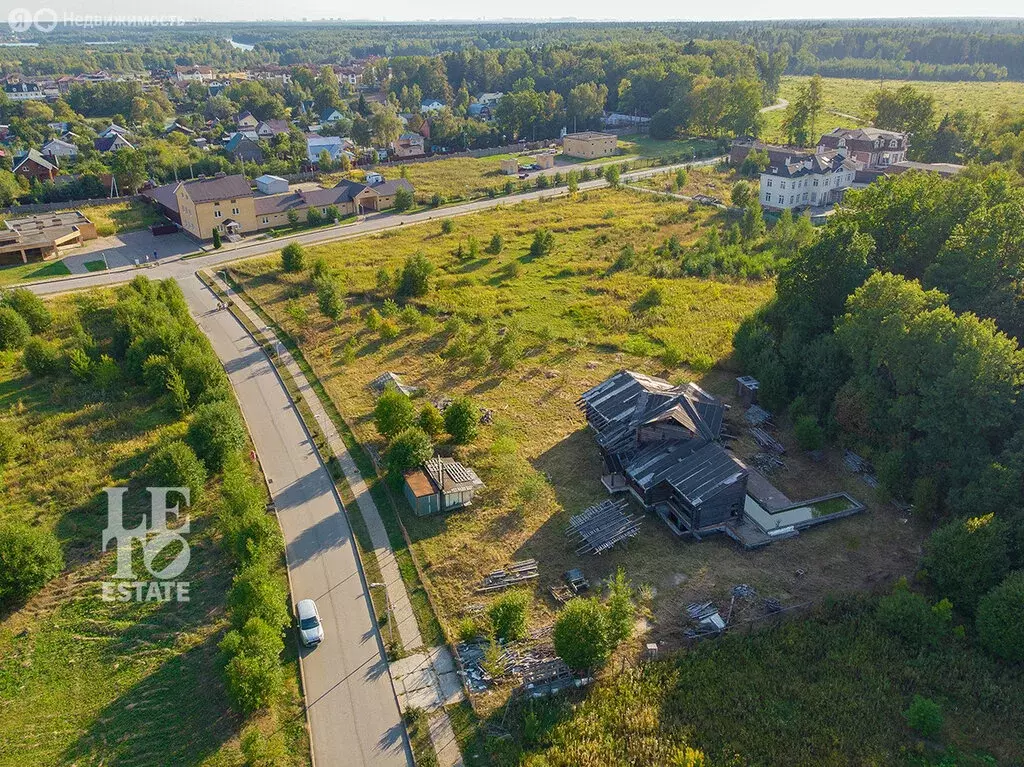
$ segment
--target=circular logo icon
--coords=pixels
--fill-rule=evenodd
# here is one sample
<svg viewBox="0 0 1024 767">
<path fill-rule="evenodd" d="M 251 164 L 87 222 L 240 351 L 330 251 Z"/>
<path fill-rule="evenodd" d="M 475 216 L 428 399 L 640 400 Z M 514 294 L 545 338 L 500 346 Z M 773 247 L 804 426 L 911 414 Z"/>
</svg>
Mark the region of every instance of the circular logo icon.
<svg viewBox="0 0 1024 767">
<path fill-rule="evenodd" d="M 24 8 L 15 8 L 10 11 L 8 18 L 8 23 L 12 32 L 17 33 L 24 33 L 30 30 L 34 21 L 32 12 L 28 9 Z"/>
<path fill-rule="evenodd" d="M 44 33 L 49 33 L 55 28 L 58 22 L 57 13 L 52 9 L 46 8 L 42 8 L 35 13 L 34 18 L 34 24 L 37 30 Z"/>
</svg>

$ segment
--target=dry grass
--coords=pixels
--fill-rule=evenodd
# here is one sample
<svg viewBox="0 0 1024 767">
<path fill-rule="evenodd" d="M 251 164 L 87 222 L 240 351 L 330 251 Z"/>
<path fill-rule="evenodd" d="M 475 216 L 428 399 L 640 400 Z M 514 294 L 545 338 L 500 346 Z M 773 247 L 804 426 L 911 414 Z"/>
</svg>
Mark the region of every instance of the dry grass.
<svg viewBox="0 0 1024 767">
<path fill-rule="evenodd" d="M 822 466 L 794 458 L 777 481 L 794 499 L 846 488 L 871 504 L 870 513 L 828 525 L 760 552 L 745 552 L 729 541 L 681 542 L 650 517 L 636 540 L 599 558 L 576 556 L 564 534 L 568 516 L 607 496 L 598 480 L 601 466 L 596 444 L 574 404 L 580 393 L 624 366 L 678 380 L 693 378 L 728 398 L 733 374 L 725 368 L 736 324 L 771 296 L 771 284 L 680 279 L 654 281 L 609 267 L 626 242 L 641 251 L 674 233 L 686 242 L 717 221 L 705 208 L 690 213 L 685 203 L 659 201 L 646 195 L 608 190 L 575 200 L 530 204 L 456 219 L 453 234 L 441 235 L 435 222 L 390 234 L 312 248 L 348 280 L 350 305 L 337 324 L 321 318 L 306 278 L 282 275 L 276 258 L 239 263 L 234 272 L 249 294 L 296 339 L 335 403 L 363 442 L 381 444 L 370 419 L 374 400 L 366 385 L 384 370 L 393 370 L 432 399 L 467 394 L 495 414 L 495 426 L 485 428 L 476 444 L 453 451 L 479 471 L 488 486 L 471 509 L 437 518 L 404 517 L 446 627 L 487 604 L 474 588 L 483 574 L 511 561 L 531 557 L 540 562 L 532 624 L 548 623 L 556 607 L 546 592 L 569 567 L 582 567 L 595 584 L 622 565 L 634 582 L 654 586 L 653 635 L 672 644 L 680 637 L 682 605 L 698 597 L 726 600 L 729 587 L 745 582 L 790 604 L 832 592 L 869 588 L 911 570 L 919 535 L 869 495 L 867 488 L 839 470 L 834 455 Z M 388 343 L 366 328 L 362 315 L 369 306 L 380 306 L 372 288 L 378 267 L 394 268 L 418 250 L 438 266 L 433 292 L 418 305 L 443 316 L 403 330 Z M 474 316 L 476 330 L 517 325 L 526 335 L 527 356 L 510 371 L 478 370 L 440 355 L 448 341 L 440 320 L 455 309 Z M 494 231 L 504 234 L 507 248 L 499 255 L 459 262 L 451 252 L 472 233 L 484 247 Z M 551 255 L 533 260 L 525 254 L 534 230 L 542 225 L 555 231 L 557 246 Z M 634 301 L 653 283 L 662 289 L 665 302 L 649 317 L 635 310 Z M 678 345 L 688 363 L 669 371 L 657 358 L 663 343 Z M 346 361 L 346 343 L 355 355 Z"/>
</svg>

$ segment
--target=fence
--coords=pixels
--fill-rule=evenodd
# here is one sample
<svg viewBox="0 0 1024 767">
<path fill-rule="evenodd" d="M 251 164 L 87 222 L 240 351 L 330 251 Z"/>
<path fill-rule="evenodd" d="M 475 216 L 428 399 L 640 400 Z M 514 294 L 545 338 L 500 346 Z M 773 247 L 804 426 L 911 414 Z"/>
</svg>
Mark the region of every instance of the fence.
<svg viewBox="0 0 1024 767">
<path fill-rule="evenodd" d="M 62 210 L 67 210 L 88 207 L 108 206 L 135 201 L 140 201 L 144 199 L 142 195 L 118 196 L 120 197 L 80 199 L 49 203 L 35 203 L 13 206 L 6 208 L 0 209 L 0 215 L 27 215 Z"/>
<path fill-rule="evenodd" d="M 546 148 L 556 141 L 552 140 L 525 142 L 495 147 L 457 152 L 430 154 L 419 157 L 408 158 L 379 163 L 378 167 L 389 167 L 435 161 L 453 158 L 477 158 L 505 154 L 534 151 Z"/>
</svg>

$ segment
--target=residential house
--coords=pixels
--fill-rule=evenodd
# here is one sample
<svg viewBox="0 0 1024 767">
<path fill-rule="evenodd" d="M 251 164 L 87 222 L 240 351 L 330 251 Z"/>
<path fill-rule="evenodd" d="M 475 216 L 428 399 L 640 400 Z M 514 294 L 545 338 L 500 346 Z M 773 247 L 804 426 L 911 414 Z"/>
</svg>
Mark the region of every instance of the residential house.
<svg viewBox="0 0 1024 767">
<path fill-rule="evenodd" d="M 585 159 L 594 159 L 614 155 L 617 151 L 617 138 L 615 134 L 592 131 L 585 131 L 565 135 L 562 140 L 563 152 L 566 156 Z"/>
<path fill-rule="evenodd" d="M 485 486 L 475 472 L 452 458 L 444 458 L 434 456 L 418 468 L 404 474 L 404 493 L 414 512 L 419 516 L 448 511 L 469 506 L 476 492 Z"/>
<path fill-rule="evenodd" d="M 22 158 L 16 161 L 13 167 L 13 173 L 31 180 L 44 181 L 52 181 L 59 173 L 59 169 L 56 163 L 46 159 L 38 150 L 30 149 Z"/>
<path fill-rule="evenodd" d="M 363 73 L 365 69 L 364 65 L 360 63 L 354 63 L 352 64 L 339 66 L 337 65 L 333 67 L 335 73 L 341 83 L 346 83 L 351 86 L 358 86 L 362 83 Z"/>
<path fill-rule="evenodd" d="M 18 83 L 9 83 L 4 86 L 4 92 L 8 100 L 13 102 L 35 100 L 43 100 L 47 97 L 41 88 L 36 83 L 23 82 Z"/>
<path fill-rule="evenodd" d="M 699 539 L 703 534 L 724 531 L 728 525 L 739 523 L 743 519 L 748 471 L 720 443 L 725 406 L 714 397 L 693 383 L 676 386 L 664 380 L 625 370 L 583 393 L 577 403 L 594 432 L 605 464 L 604 485 L 612 492 L 628 492 L 644 507 L 657 514 L 676 535 L 691 535 Z"/>
<path fill-rule="evenodd" d="M 166 136 L 172 133 L 179 133 L 190 138 L 195 136 L 195 131 L 187 126 L 185 126 L 176 121 L 173 121 L 164 127 L 164 132 Z"/>
<path fill-rule="evenodd" d="M 208 66 L 194 65 L 188 65 L 184 66 L 176 66 L 174 70 L 174 76 L 177 81 L 182 82 L 208 82 L 214 80 L 214 72 L 212 68 Z"/>
<path fill-rule="evenodd" d="M 425 154 L 425 139 L 421 134 L 407 132 L 400 135 L 398 139 L 391 144 L 391 148 L 394 155 L 399 158 L 404 158 L 421 156 Z"/>
<path fill-rule="evenodd" d="M 253 192 L 247 179 L 240 174 L 230 175 L 219 174 L 215 177 L 179 182 L 174 186 L 174 196 L 177 213 L 182 227 L 196 238 L 203 240 L 212 238 L 214 229 L 225 235 L 233 235 L 256 231 L 257 227 Z"/>
<path fill-rule="evenodd" d="M 111 123 L 101 132 L 98 135 L 103 138 L 109 137 L 115 135 L 119 135 L 126 138 L 130 133 L 128 129 L 115 123 Z"/>
<path fill-rule="evenodd" d="M 857 170 L 883 169 L 906 160 L 909 143 L 908 134 L 868 127 L 851 129 L 837 128 L 821 137 L 817 146 L 818 152 L 845 151 L 850 160 L 854 162 Z"/>
<path fill-rule="evenodd" d="M 40 153 L 56 164 L 62 159 L 66 159 L 73 160 L 77 158 L 79 152 L 78 148 L 75 144 L 59 139 L 52 139 L 42 145 Z"/>
<path fill-rule="evenodd" d="M 61 134 L 69 131 L 70 127 L 69 123 L 65 121 L 56 121 L 54 122 L 48 122 L 47 127 L 56 133 Z"/>
<path fill-rule="evenodd" d="M 240 131 L 233 134 L 225 144 L 224 149 L 233 159 L 237 161 L 263 163 L 264 155 L 259 143 L 259 139 L 255 131 Z"/>
<path fill-rule="evenodd" d="M 70 248 L 97 237 L 96 226 L 80 211 L 62 211 L 7 219 L 0 230 L 0 264 L 26 263 L 36 260 L 48 260 L 57 257 Z"/>
<path fill-rule="evenodd" d="M 349 151 L 354 145 L 350 139 L 337 136 L 323 136 L 313 133 L 306 133 L 307 159 L 310 164 L 315 166 L 319 164 L 322 153 L 326 151 L 332 162 L 338 162 L 343 155 L 347 155 L 350 161 L 354 159 L 354 155 Z"/>
<path fill-rule="evenodd" d="M 796 209 L 831 206 L 840 201 L 845 191 L 855 182 L 856 164 L 846 156 L 845 150 L 809 152 L 794 150 L 789 152 L 769 151 L 770 165 L 760 175 L 759 201 L 762 207 L 768 210 Z"/>
<path fill-rule="evenodd" d="M 310 208 L 317 208 L 322 215 L 329 215 L 333 207 L 340 216 L 356 215 L 386 210 L 393 207 L 395 195 L 400 187 L 412 193 L 414 189 L 410 182 L 404 179 L 388 181 L 378 174 L 368 174 L 368 184 L 362 184 L 348 180 L 341 180 L 332 188 L 303 189 L 283 194 L 256 196 L 257 227 L 261 229 L 287 225 L 290 211 L 301 219 L 305 219 Z"/>
<path fill-rule="evenodd" d="M 287 120 L 281 119 L 270 119 L 272 120 L 261 121 L 256 128 L 256 132 L 259 138 L 265 140 L 270 140 L 276 135 L 289 133 L 290 129 L 290 125 Z"/>
<path fill-rule="evenodd" d="M 445 107 L 444 102 L 434 99 L 422 101 L 420 108 L 420 113 L 430 113 L 438 111 Z"/>
<path fill-rule="evenodd" d="M 113 133 L 107 136 L 102 136 L 94 140 L 94 148 L 101 153 L 106 153 L 126 149 L 133 150 L 134 146 L 122 135 L 117 133 Z"/>
<path fill-rule="evenodd" d="M 345 117 L 339 110 L 332 108 L 328 108 L 321 111 L 319 118 L 321 124 L 329 124 L 337 122 Z"/>
<path fill-rule="evenodd" d="M 236 119 L 236 124 L 239 131 L 255 131 L 259 124 L 259 120 L 248 111 L 246 111 L 239 114 Z"/>
</svg>

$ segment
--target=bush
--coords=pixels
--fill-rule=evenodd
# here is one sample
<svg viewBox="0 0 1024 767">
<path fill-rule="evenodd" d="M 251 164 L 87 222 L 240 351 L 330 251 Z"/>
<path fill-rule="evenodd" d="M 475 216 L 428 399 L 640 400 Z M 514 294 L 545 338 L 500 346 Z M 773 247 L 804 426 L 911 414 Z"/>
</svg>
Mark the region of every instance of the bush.
<svg viewBox="0 0 1024 767">
<path fill-rule="evenodd" d="M 981 599 L 978 606 L 976 624 L 981 643 L 991 653 L 1006 660 L 1013 661 L 1024 661 L 1024 571 L 1016 571 Z"/>
<path fill-rule="evenodd" d="M 52 324 L 52 316 L 42 299 L 27 289 L 21 288 L 6 292 L 0 301 L 0 305 L 7 306 L 16 311 L 28 324 L 32 333 L 38 333 L 47 329 Z"/>
<path fill-rule="evenodd" d="M 409 210 L 412 206 L 414 201 L 412 192 L 404 187 L 400 187 L 396 191 L 393 204 L 393 210 L 400 213 Z"/>
<path fill-rule="evenodd" d="M 218 518 L 218 526 L 223 538 L 224 546 L 237 560 L 245 565 L 257 562 L 268 564 L 276 562 L 282 551 L 283 545 L 278 525 L 274 517 L 265 513 L 265 491 L 253 481 L 241 457 L 237 454 L 229 459 L 225 467 L 221 491 L 223 501 Z"/>
<path fill-rule="evenodd" d="M 212 245 L 214 249 L 220 249 L 222 245 L 222 241 L 221 236 L 219 230 L 215 228 L 212 232 Z"/>
<path fill-rule="evenodd" d="M 0 351 L 20 349 L 24 346 L 31 334 L 31 330 L 25 319 L 10 306 L 0 306 Z"/>
<path fill-rule="evenodd" d="M 53 534 L 40 528 L 16 523 L 6 523 L 0 526 L 0 603 L 24 601 L 62 571 L 64 562 L 61 546 Z"/>
<path fill-rule="evenodd" d="M 821 449 L 824 443 L 824 433 L 816 418 L 812 415 L 805 415 L 798 418 L 794 425 L 794 433 L 797 441 L 801 449 L 809 451 Z"/>
<path fill-rule="evenodd" d="M 292 273 L 301 272 L 305 267 L 305 261 L 306 255 L 303 247 L 300 243 L 293 242 L 285 246 L 281 251 L 282 267 L 284 271 Z"/>
<path fill-rule="evenodd" d="M 420 465 L 429 459 L 433 454 L 433 447 L 430 438 L 424 430 L 416 426 L 412 426 L 398 434 L 390 443 L 387 453 L 388 468 L 390 472 L 399 475 Z"/>
<path fill-rule="evenodd" d="M 196 410 L 188 427 L 186 440 L 198 457 L 202 459 L 209 471 L 215 473 L 222 471 L 229 457 L 243 449 L 246 443 L 246 429 L 234 403 L 225 399 L 200 405 Z"/>
<path fill-rule="evenodd" d="M 283 688 L 283 670 L 277 658 L 261 655 L 238 654 L 231 658 L 225 670 L 228 694 L 233 704 L 240 713 L 247 715 L 270 706 L 280 695 Z"/>
<path fill-rule="evenodd" d="M 436 406 L 431 403 L 427 403 L 420 411 L 417 421 L 417 425 L 425 431 L 432 439 L 436 439 L 445 430 L 445 424 L 443 416 Z"/>
<path fill-rule="evenodd" d="M 570 668 L 580 671 L 591 671 L 601 666 L 608 658 L 611 651 L 606 608 L 593 598 L 577 598 L 568 602 L 558 615 L 553 628 L 553 642 L 556 653 Z"/>
<path fill-rule="evenodd" d="M 339 279 L 328 276 L 316 278 L 315 283 L 317 295 L 318 306 L 322 314 L 330 319 L 337 320 L 343 312 L 345 307 L 344 298 L 345 290 Z"/>
<path fill-rule="evenodd" d="M 194 504 L 201 494 L 207 478 L 207 472 L 203 463 L 186 443 L 179 440 L 168 444 L 158 450 L 149 463 L 146 474 L 153 487 L 188 487 L 191 494 L 190 501 Z"/>
<path fill-rule="evenodd" d="M 741 180 L 736 182 L 732 188 L 730 198 L 733 206 L 740 208 L 746 208 L 752 199 L 752 188 L 749 182 Z"/>
<path fill-rule="evenodd" d="M 416 419 L 415 408 L 409 397 L 396 388 L 390 386 L 385 389 L 377 400 L 374 409 L 374 423 L 379 433 L 386 439 L 391 439 L 414 424 Z"/>
<path fill-rule="evenodd" d="M 72 348 L 67 354 L 67 359 L 68 367 L 73 377 L 80 381 L 87 381 L 91 375 L 92 360 L 85 351 L 80 348 Z"/>
<path fill-rule="evenodd" d="M 227 598 L 232 624 L 237 628 L 244 627 L 252 618 L 258 618 L 270 626 L 281 627 L 287 625 L 290 621 L 287 605 L 287 592 L 280 579 L 271 572 L 267 562 L 258 562 L 245 566 L 235 576 Z"/>
<path fill-rule="evenodd" d="M 480 630 L 476 619 L 470 616 L 466 616 L 459 620 L 456 632 L 460 642 L 467 643 L 475 641 L 480 636 Z"/>
<path fill-rule="evenodd" d="M 473 441 L 477 435 L 479 430 L 480 412 L 470 398 L 460 397 L 451 402 L 444 412 L 445 429 L 456 444 L 467 444 Z"/>
<path fill-rule="evenodd" d="M 409 257 L 406 261 L 400 275 L 397 293 L 400 297 L 420 297 L 426 295 L 429 291 L 429 280 L 434 268 L 433 264 L 420 252 Z"/>
<path fill-rule="evenodd" d="M 441 221 L 441 225 L 440 229 L 442 234 L 451 234 L 454 230 L 454 222 L 451 218 L 446 218 Z"/>
<path fill-rule="evenodd" d="M 926 542 L 923 567 L 939 594 L 950 599 L 958 610 L 972 615 L 982 596 L 998 584 L 1009 570 L 1009 555 L 1008 534 L 1005 523 L 993 514 L 949 522 L 937 529 Z"/>
<path fill-rule="evenodd" d="M 54 375 L 60 370 L 62 363 L 62 354 L 56 345 L 41 338 L 35 337 L 29 339 L 24 348 L 22 360 L 25 367 L 33 376 L 40 378 Z"/>
<path fill-rule="evenodd" d="M 941 709 L 936 702 L 916 694 L 904 715 L 910 728 L 925 738 L 931 738 L 936 736 L 942 731 L 943 719 Z"/>
<path fill-rule="evenodd" d="M 607 605 L 608 629 L 609 642 L 614 646 L 628 639 L 632 636 L 635 627 L 636 609 L 633 586 L 627 579 L 624 571 L 620 566 L 609 584 L 609 595 Z"/>
<path fill-rule="evenodd" d="M 951 619 L 949 602 L 945 600 L 932 607 L 924 597 L 911 591 L 904 577 L 895 586 L 892 593 L 881 598 L 876 609 L 876 618 L 881 626 L 916 647 L 933 646 L 948 632 Z"/>
<path fill-rule="evenodd" d="M 504 641 L 522 639 L 526 638 L 530 603 L 530 593 L 524 590 L 514 590 L 505 593 L 492 603 L 488 611 L 492 629 L 495 637 Z"/>
<path fill-rule="evenodd" d="M 497 255 L 501 253 L 504 247 L 504 241 L 502 235 L 496 232 L 492 237 L 486 249 L 486 252 L 491 255 Z"/>
<path fill-rule="evenodd" d="M 121 379 L 121 372 L 120 368 L 117 364 L 109 355 L 103 354 L 93 367 L 91 376 L 93 383 L 97 389 L 105 394 L 114 390 L 117 386 Z"/>
<path fill-rule="evenodd" d="M 554 248 L 554 235 L 549 231 L 545 229 L 538 229 L 535 234 L 529 250 L 529 255 L 534 258 L 546 256 L 552 252 Z"/>
</svg>

